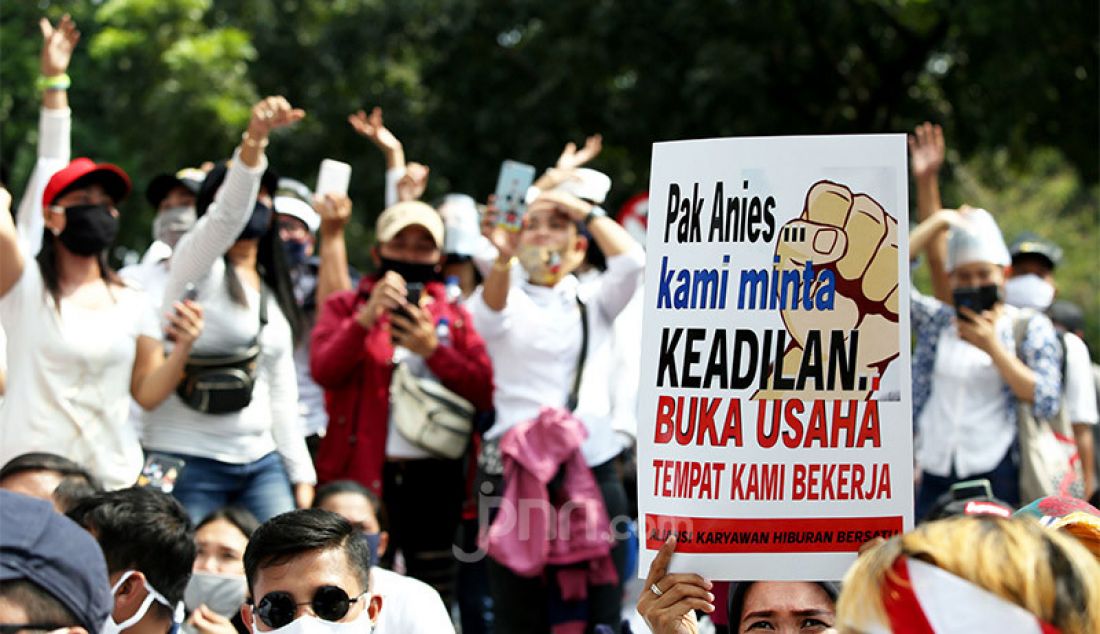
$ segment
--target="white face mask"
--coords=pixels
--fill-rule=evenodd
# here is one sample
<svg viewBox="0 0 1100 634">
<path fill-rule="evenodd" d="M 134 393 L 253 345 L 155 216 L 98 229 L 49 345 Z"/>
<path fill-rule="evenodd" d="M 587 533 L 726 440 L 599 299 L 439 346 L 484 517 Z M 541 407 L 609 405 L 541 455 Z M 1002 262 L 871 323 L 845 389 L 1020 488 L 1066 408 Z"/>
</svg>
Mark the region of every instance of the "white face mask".
<svg viewBox="0 0 1100 634">
<path fill-rule="evenodd" d="M 119 624 L 114 623 L 113 614 L 109 614 L 99 634 L 117 634 L 131 627 L 137 623 L 145 616 L 154 600 L 174 610 L 173 624 L 179 624 L 183 621 L 184 606 L 182 600 L 174 608 L 168 600 L 145 581 L 144 582 L 147 596 L 134 614 L 123 622 Z M 132 570 L 124 573 L 111 589 L 112 598 L 125 581 L 136 572 Z"/>
<path fill-rule="evenodd" d="M 193 206 L 169 208 L 159 211 L 153 221 L 153 238 L 174 248 L 178 240 L 196 223 L 196 212 Z"/>
<path fill-rule="evenodd" d="M 273 634 L 371 634 L 374 625 L 369 615 L 370 595 L 366 594 L 360 599 L 364 602 L 364 606 L 359 616 L 349 622 L 332 622 L 310 615 L 304 615 L 281 628 L 266 631 Z M 255 613 L 252 617 L 252 629 L 255 634 L 267 634 L 258 627 Z"/>
<path fill-rule="evenodd" d="M 189 611 L 194 611 L 201 605 L 224 617 L 230 618 L 239 611 L 246 598 L 247 592 L 246 578 L 242 575 L 223 575 L 201 572 L 194 572 L 185 590 L 184 597 L 184 604 Z"/>
<path fill-rule="evenodd" d="M 1030 308 L 1038 310 L 1046 310 L 1053 302 L 1055 291 L 1053 285 L 1034 274 L 1027 274 L 1010 278 L 1005 283 L 1005 300 L 1008 304 L 1022 308 Z"/>
</svg>

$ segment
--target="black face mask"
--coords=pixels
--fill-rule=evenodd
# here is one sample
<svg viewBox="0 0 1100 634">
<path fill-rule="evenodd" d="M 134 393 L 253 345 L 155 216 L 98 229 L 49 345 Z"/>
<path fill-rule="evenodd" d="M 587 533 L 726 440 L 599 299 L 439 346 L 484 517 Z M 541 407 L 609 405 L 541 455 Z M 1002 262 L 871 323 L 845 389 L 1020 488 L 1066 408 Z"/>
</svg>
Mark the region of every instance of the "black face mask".
<svg viewBox="0 0 1100 634">
<path fill-rule="evenodd" d="M 397 272 L 407 283 L 426 283 L 430 281 L 438 279 L 438 273 L 436 269 L 437 264 L 427 264 L 413 263 L 389 259 L 380 256 L 381 266 L 378 273 L 382 275 L 389 271 Z"/>
<path fill-rule="evenodd" d="M 65 208 L 66 220 L 65 228 L 58 237 L 62 244 L 72 253 L 83 256 L 95 255 L 110 246 L 116 238 L 119 231 L 119 219 L 112 214 L 110 206 L 105 204 L 97 205 L 79 205 Z"/>
<path fill-rule="evenodd" d="M 238 236 L 237 240 L 253 239 L 257 239 L 263 236 L 267 231 L 270 225 L 273 214 L 272 208 L 258 201 L 247 224 Z"/>
</svg>

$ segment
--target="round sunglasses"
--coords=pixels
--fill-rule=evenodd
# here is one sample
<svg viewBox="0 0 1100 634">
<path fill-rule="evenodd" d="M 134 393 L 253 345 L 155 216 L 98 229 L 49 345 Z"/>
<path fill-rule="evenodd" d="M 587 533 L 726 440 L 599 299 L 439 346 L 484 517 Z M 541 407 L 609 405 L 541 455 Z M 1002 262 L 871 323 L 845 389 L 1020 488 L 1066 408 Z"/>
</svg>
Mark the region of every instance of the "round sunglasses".
<svg viewBox="0 0 1100 634">
<path fill-rule="evenodd" d="M 285 591 L 276 591 L 266 594 L 255 606 L 254 612 L 265 625 L 274 629 L 282 628 L 294 621 L 299 606 L 309 605 L 316 616 L 327 621 L 338 621 L 346 616 L 353 604 L 363 599 L 367 595 L 366 591 L 355 597 L 350 597 L 345 590 L 336 586 L 326 585 L 318 588 L 309 602 L 301 603 L 296 602 L 292 594 Z"/>
</svg>

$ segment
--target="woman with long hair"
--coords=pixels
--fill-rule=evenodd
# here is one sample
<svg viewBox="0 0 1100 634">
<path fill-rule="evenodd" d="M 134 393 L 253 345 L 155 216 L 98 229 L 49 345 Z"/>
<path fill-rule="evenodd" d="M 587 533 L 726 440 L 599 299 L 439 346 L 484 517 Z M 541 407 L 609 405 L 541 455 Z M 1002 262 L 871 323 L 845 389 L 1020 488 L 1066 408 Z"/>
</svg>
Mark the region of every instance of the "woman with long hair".
<svg viewBox="0 0 1100 634">
<path fill-rule="evenodd" d="M 176 342 L 171 354 L 165 358 L 161 325 L 141 290 L 125 285 L 108 264 L 107 253 L 119 231 L 118 205 L 131 190 L 129 177 L 119 167 L 82 158 L 70 161 L 70 113 L 66 92 L 70 79 L 65 73 L 80 33 L 67 15 L 56 28 L 42 18 L 43 47 L 41 61 L 44 95 L 39 127 L 39 157 L 20 208 L 18 231 L 9 213 L 10 195 L 0 195 L 0 324 L 8 335 L 7 356 L 9 374 L 6 397 L 0 409 L 0 463 L 25 452 L 49 450 L 87 467 L 108 489 L 133 485 L 142 467 L 142 453 L 135 431 L 126 423 L 130 397 L 147 409 L 155 407 L 171 394 L 202 324 L 202 312 L 194 302 L 169 302 L 165 335 Z"/>
<path fill-rule="evenodd" d="M 264 152 L 270 131 L 299 121 L 306 113 L 293 107 L 282 97 L 269 97 L 254 105 L 250 123 L 231 161 L 215 167 L 206 177 L 196 203 L 197 223 L 175 246 L 164 302 L 194 293 L 206 307 L 207 327 L 197 342 L 178 392 L 146 416 L 144 446 L 151 451 L 170 454 L 185 462 L 173 492 L 196 522 L 217 509 L 233 503 L 245 507 L 262 522 L 274 515 L 311 504 L 315 472 L 298 425 L 296 377 L 292 354 L 301 323 L 271 206 L 277 179 L 268 167 Z"/>
</svg>

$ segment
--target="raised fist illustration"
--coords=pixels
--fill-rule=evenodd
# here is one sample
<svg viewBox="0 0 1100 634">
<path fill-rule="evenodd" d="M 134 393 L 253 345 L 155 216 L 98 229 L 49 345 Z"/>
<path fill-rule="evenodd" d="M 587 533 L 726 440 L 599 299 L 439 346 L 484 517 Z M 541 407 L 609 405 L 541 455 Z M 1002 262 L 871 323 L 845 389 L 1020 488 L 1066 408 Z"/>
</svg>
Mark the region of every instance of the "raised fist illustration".
<svg viewBox="0 0 1100 634">
<path fill-rule="evenodd" d="M 899 353 L 898 320 L 898 221 L 866 194 L 855 194 L 846 186 L 825 180 L 815 183 L 807 193 L 802 214 L 781 227 L 775 249 L 780 288 L 772 288 L 781 295 L 795 286 L 782 283 L 786 271 L 788 281 L 796 270 L 800 279 L 795 299 L 779 302 L 781 316 L 791 340 L 783 357 L 783 376 L 796 378 L 805 367 L 821 367 L 820 376 L 834 376 L 833 386 L 819 385 L 812 378 L 794 390 L 765 389 L 754 396 L 759 399 L 787 398 L 866 399 L 879 387 L 879 379 Z M 843 352 L 850 352 L 851 332 L 857 331 L 854 381 L 845 387 L 839 377 L 842 373 L 829 371 L 843 360 L 831 358 L 839 342 L 832 340 L 833 330 L 844 333 Z M 813 285 L 806 294 L 806 279 Z M 812 276 L 806 273 L 812 265 Z"/>
</svg>

